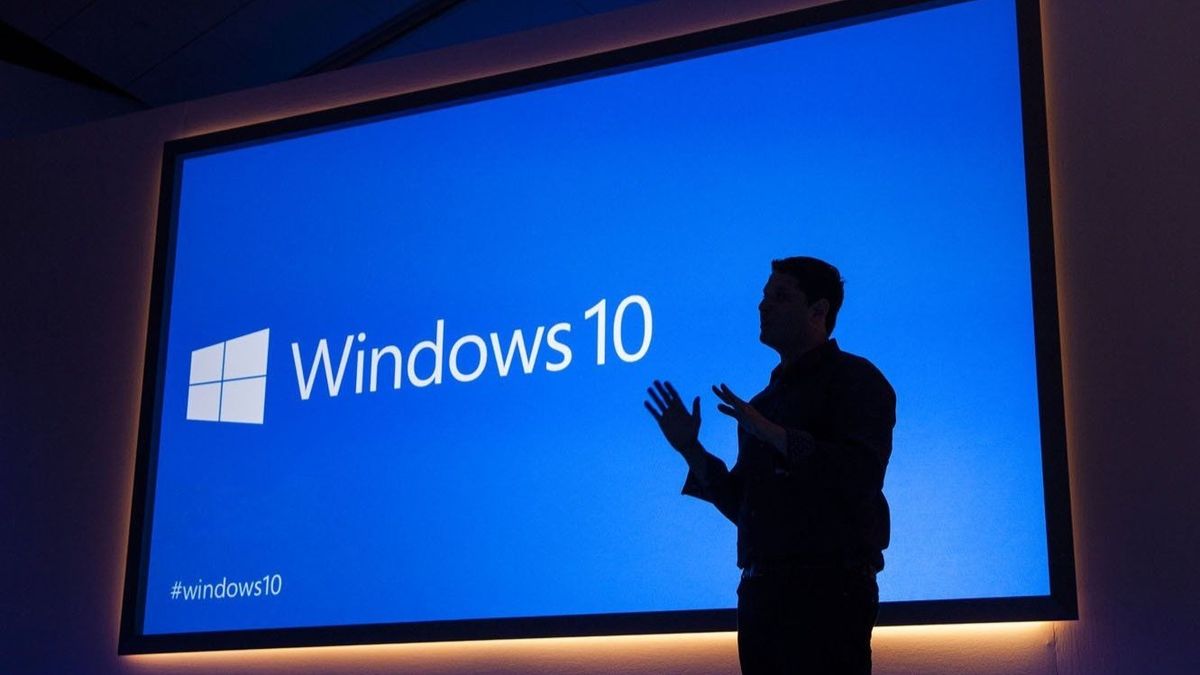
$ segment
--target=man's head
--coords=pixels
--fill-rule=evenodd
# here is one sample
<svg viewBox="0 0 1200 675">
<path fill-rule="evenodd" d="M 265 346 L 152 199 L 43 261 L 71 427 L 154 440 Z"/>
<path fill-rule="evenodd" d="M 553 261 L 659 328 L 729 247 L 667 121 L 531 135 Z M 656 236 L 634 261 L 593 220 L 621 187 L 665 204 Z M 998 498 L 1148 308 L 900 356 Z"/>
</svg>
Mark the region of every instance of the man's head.
<svg viewBox="0 0 1200 675">
<path fill-rule="evenodd" d="M 806 349 L 823 343 L 833 331 L 843 300 L 843 280 L 837 268 L 819 259 L 808 257 L 791 257 L 772 261 L 772 273 L 764 289 L 763 298 L 759 305 L 761 334 L 760 341 L 781 353 Z"/>
</svg>

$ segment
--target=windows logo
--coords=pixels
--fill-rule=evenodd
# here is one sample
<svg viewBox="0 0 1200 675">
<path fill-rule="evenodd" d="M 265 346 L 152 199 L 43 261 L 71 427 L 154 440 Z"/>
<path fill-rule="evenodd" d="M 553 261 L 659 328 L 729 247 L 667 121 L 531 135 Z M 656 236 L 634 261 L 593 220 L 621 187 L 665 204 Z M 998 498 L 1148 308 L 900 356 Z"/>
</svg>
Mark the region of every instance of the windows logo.
<svg viewBox="0 0 1200 675">
<path fill-rule="evenodd" d="M 268 328 L 192 351 L 186 416 L 188 420 L 255 424 L 262 424 L 264 416 L 269 335 Z"/>
</svg>

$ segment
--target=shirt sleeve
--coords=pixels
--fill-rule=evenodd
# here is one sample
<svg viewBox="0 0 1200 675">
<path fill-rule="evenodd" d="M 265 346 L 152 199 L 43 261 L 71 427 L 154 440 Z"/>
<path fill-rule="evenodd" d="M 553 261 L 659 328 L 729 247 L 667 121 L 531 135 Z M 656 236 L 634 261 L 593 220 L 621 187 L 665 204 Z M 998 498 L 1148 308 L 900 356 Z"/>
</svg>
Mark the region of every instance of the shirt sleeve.
<svg viewBox="0 0 1200 675">
<path fill-rule="evenodd" d="M 891 454 L 896 402 L 895 393 L 884 377 L 874 367 L 869 366 L 848 374 L 837 381 L 831 391 L 829 425 L 820 438 L 807 430 L 785 427 L 787 440 L 785 460 L 792 470 L 814 472 L 827 476 L 849 493 L 876 492 L 882 490 L 884 475 Z"/>
<path fill-rule="evenodd" d="M 736 525 L 742 497 L 743 481 L 739 466 L 735 464 L 733 470 L 729 470 L 722 460 L 706 452 L 704 459 L 707 463 L 705 480 L 701 481 L 693 471 L 689 470 L 681 494 L 695 497 L 714 504 L 720 513 Z"/>
</svg>

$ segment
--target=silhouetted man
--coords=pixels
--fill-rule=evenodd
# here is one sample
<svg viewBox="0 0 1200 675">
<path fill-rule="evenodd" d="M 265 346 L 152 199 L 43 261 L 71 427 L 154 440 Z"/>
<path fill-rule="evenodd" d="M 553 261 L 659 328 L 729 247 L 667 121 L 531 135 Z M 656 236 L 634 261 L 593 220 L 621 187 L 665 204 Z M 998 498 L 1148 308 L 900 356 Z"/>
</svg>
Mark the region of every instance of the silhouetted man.
<svg viewBox="0 0 1200 675">
<path fill-rule="evenodd" d="M 883 375 L 866 359 L 841 351 L 830 335 L 843 299 L 843 282 L 837 268 L 814 258 L 796 257 L 774 261 L 760 304 L 760 340 L 780 355 L 767 387 L 746 403 L 723 384 L 712 388 L 721 402 L 717 409 L 738 421 L 738 458 L 732 470 L 699 443 L 700 398 L 694 398 L 690 414 L 672 384 L 655 381 L 646 405 L 672 446 L 684 457 L 690 469 L 682 493 L 708 501 L 738 527 L 738 564 L 743 574 L 738 590 L 738 648 L 743 673 L 868 674 L 871 669 L 870 639 L 878 608 L 877 572 L 883 568 L 882 550 L 889 544 L 890 514 L 882 490 L 895 420 L 895 393 Z"/>
</svg>

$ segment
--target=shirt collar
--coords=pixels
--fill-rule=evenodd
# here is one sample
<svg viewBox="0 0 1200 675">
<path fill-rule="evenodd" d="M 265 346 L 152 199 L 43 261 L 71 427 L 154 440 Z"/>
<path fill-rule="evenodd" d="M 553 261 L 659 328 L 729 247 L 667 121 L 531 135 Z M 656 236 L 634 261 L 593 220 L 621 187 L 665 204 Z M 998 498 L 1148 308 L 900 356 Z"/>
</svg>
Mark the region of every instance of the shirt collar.
<svg viewBox="0 0 1200 675">
<path fill-rule="evenodd" d="M 797 360 L 785 368 L 782 364 L 776 367 L 772 373 L 771 380 L 773 381 L 779 377 L 793 377 L 810 371 L 840 351 L 836 339 L 830 338 L 824 343 L 806 352 Z"/>
</svg>

